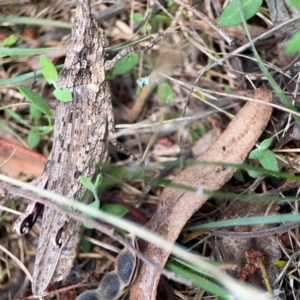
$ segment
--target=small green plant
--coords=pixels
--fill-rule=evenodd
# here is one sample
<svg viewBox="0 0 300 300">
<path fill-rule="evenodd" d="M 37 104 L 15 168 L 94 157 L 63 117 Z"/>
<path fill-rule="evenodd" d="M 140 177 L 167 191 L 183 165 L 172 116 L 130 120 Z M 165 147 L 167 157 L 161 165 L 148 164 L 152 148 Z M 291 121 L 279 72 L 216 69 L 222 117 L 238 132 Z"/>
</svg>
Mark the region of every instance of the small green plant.
<svg viewBox="0 0 300 300">
<path fill-rule="evenodd" d="M 261 143 L 262 144 L 255 146 L 258 148 L 253 150 L 252 150 L 249 155 L 249 159 L 258 159 L 261 164 L 265 169 L 274 171 L 279 172 L 279 168 L 277 160 L 273 152 L 268 149 L 270 146 L 273 140 L 274 139 L 270 138 L 265 140 Z M 254 172 L 256 174 L 252 174 L 252 171 L 248 174 L 252 177 L 257 177 L 258 173 Z"/>
<path fill-rule="evenodd" d="M 98 188 L 102 182 L 103 176 L 102 178 L 102 174 L 98 174 L 98 175 L 94 183 L 91 182 L 87 177 L 83 176 L 79 177 L 84 186 L 90 191 L 91 191 L 95 199 L 96 200 L 88 205 L 89 206 L 98 210 L 100 206 L 100 201 L 97 194 Z M 129 210 L 123 206 L 118 204 L 107 204 L 102 207 L 101 210 L 118 217 L 122 217 L 126 215 L 127 214 Z M 84 223 L 83 224 L 86 228 L 90 229 L 94 228 L 91 225 Z M 91 217 L 87 214 L 83 214 L 84 216 L 89 217 Z"/>
<path fill-rule="evenodd" d="M 243 22 L 242 19 L 236 0 L 232 0 L 226 7 L 223 12 L 220 18 L 219 23 L 220 25 L 225 26 L 232 26 L 237 25 Z M 259 10 L 262 4 L 262 0 L 241 0 L 241 4 L 245 15 L 245 19 L 247 20 L 254 16 Z"/>
<path fill-rule="evenodd" d="M 30 114 L 34 121 L 37 122 L 42 118 L 42 114 L 46 115 L 48 118 L 49 125 L 47 129 L 42 128 L 38 126 L 32 126 L 27 139 L 29 147 L 32 148 L 36 147 L 39 144 L 41 135 L 43 135 L 53 130 L 53 126 L 51 124 L 51 114 L 50 109 L 46 101 L 39 95 L 29 88 L 21 85 L 22 86 L 18 86 L 18 89 L 22 94 L 25 97 L 31 102 Z M 70 89 L 60 89 L 57 84 L 58 80 L 58 73 L 55 67 L 49 59 L 45 56 L 41 54 L 40 60 L 40 64 L 42 71 L 44 77 L 47 82 L 55 87 L 54 95 L 57 99 L 61 101 L 66 102 L 72 101 L 72 95 Z"/>
<path fill-rule="evenodd" d="M 53 93 L 56 98 L 60 101 L 64 102 L 68 102 L 72 101 L 72 95 L 71 91 L 67 88 L 61 90 L 58 85 L 58 73 L 55 67 L 51 61 L 45 56 L 41 54 L 40 61 L 40 65 L 44 79 L 50 84 L 52 84 L 55 88 Z M 18 86 L 19 91 L 34 105 L 46 115 L 49 116 L 51 115 L 48 105 L 44 99 L 27 87 L 23 86 Z"/>
<path fill-rule="evenodd" d="M 56 98 L 60 101 L 64 102 L 68 102 L 72 101 L 72 96 L 71 92 L 68 88 L 62 89 L 60 89 L 57 83 L 58 81 L 58 73 L 55 67 L 52 63 L 46 56 L 42 55 L 41 54 L 40 60 L 40 64 L 43 76 L 48 83 L 54 85 L 55 89 L 53 93 Z"/>
<path fill-rule="evenodd" d="M 12 35 L 11 35 L 7 37 L 0 43 L 0 46 L 5 47 L 10 47 L 14 45 L 16 42 L 17 44 L 18 38 L 16 36 Z"/>
<path fill-rule="evenodd" d="M 130 53 L 129 55 L 125 57 L 121 60 L 116 63 L 113 69 L 110 74 L 110 78 L 114 78 L 114 76 L 118 75 L 122 75 L 129 72 L 130 71 L 138 64 L 139 56 L 137 53 Z"/>
<path fill-rule="evenodd" d="M 169 102 L 174 99 L 174 92 L 170 84 L 165 82 L 160 84 L 159 84 L 157 92 L 158 98 L 160 99 L 161 103 L 165 103 L 165 104 Z"/>
</svg>

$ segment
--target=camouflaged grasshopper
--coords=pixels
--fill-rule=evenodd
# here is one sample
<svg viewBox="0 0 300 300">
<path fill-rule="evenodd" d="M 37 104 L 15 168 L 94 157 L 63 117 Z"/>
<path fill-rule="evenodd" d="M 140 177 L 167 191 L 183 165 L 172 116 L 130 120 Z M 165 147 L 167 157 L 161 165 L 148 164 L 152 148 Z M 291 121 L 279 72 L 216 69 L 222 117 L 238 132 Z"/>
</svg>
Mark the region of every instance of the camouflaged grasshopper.
<svg viewBox="0 0 300 300">
<path fill-rule="evenodd" d="M 105 79 L 105 72 L 113 67 L 115 63 L 126 56 L 132 51 L 148 50 L 154 46 L 158 37 L 164 35 L 160 32 L 148 47 L 135 47 L 122 49 L 112 60 L 105 61 L 105 53 L 108 48 L 108 42 L 103 31 L 92 18 L 89 0 L 79 0 L 75 15 L 72 20 L 72 35 L 65 62 L 64 69 L 60 72 L 59 83 L 60 88 L 69 88 L 73 96 L 73 101 L 68 103 L 58 102 L 56 109 L 54 140 L 53 147 L 40 182 L 39 187 L 55 192 L 70 199 L 74 199 L 87 203 L 91 202 L 93 197 L 92 193 L 86 189 L 78 177 L 82 175 L 93 181 L 106 157 L 107 136 L 115 131 L 114 115 L 111 100 L 111 91 L 108 83 Z M 46 207 L 44 212 L 41 231 L 39 239 L 33 275 L 32 292 L 37 297 L 44 295 L 50 281 L 61 281 L 68 275 L 73 265 L 79 243 L 81 238 L 82 226 L 81 222 L 75 220 L 50 208 Z M 19 217 L 14 226 L 14 230 L 21 234 L 26 233 L 31 229 L 44 205 L 37 202 L 30 203 L 25 212 Z M 134 156 L 114 140 L 110 141 L 134 159 Z"/>
</svg>

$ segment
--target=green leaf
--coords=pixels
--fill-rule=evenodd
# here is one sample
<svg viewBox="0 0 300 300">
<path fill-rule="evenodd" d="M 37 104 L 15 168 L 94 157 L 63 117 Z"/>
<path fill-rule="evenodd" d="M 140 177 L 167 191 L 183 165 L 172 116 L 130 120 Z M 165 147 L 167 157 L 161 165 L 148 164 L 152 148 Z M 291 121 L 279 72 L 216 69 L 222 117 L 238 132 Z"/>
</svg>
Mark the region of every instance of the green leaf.
<svg viewBox="0 0 300 300">
<path fill-rule="evenodd" d="M 155 18 L 152 18 L 149 20 L 149 24 L 151 28 L 151 33 L 153 34 L 157 32 L 158 30 L 158 24 Z"/>
<path fill-rule="evenodd" d="M 242 19 L 237 5 L 236 0 L 232 0 L 227 6 L 223 12 L 218 23 L 222 26 L 233 26 L 242 23 Z M 241 0 L 242 7 L 245 15 L 246 20 L 247 20 L 254 16 L 258 11 L 262 4 L 262 0 Z"/>
<path fill-rule="evenodd" d="M 167 6 L 169 9 L 172 5 L 173 6 L 174 3 L 173 0 L 167 0 Z"/>
<path fill-rule="evenodd" d="M 127 208 L 119 204 L 107 204 L 102 207 L 102 209 L 103 211 L 118 217 L 122 217 L 126 215 L 129 211 Z"/>
<path fill-rule="evenodd" d="M 114 75 L 112 70 L 107 70 L 106 73 L 106 79 L 110 81 L 110 80 L 114 79 Z"/>
<path fill-rule="evenodd" d="M 82 183 L 86 188 L 92 192 L 94 192 L 95 188 L 93 183 L 90 180 L 90 179 L 84 176 L 79 176 L 80 179 Z"/>
<path fill-rule="evenodd" d="M 245 181 L 242 170 L 238 169 L 234 174 L 233 177 L 237 180 L 242 183 L 246 182 Z"/>
<path fill-rule="evenodd" d="M 256 172 L 251 170 L 246 170 L 248 174 L 251 178 L 257 178 L 262 174 L 260 172 Z"/>
<path fill-rule="evenodd" d="M 11 35 L 7 37 L 1 42 L 1 46 L 6 47 L 10 47 L 14 45 L 18 40 L 18 38 L 16 36 L 12 35 Z"/>
<path fill-rule="evenodd" d="M 89 204 L 88 206 L 95 209 L 95 210 L 99 210 L 100 204 L 99 200 L 95 200 L 95 201 Z M 93 228 L 94 227 L 84 222 L 83 223 L 84 227 L 90 229 L 91 229 Z M 83 213 L 83 217 L 84 216 L 88 218 L 92 218 L 91 217 L 89 214 Z M 83 177 L 85 178 L 87 177 L 81 176 L 79 177 Z"/>
<path fill-rule="evenodd" d="M 96 189 L 96 191 L 102 182 L 103 178 L 103 177 L 101 173 L 99 174 L 98 174 L 96 179 L 94 185 Z"/>
<path fill-rule="evenodd" d="M 44 77 L 47 82 L 54 85 L 58 80 L 58 73 L 54 65 L 53 64 L 46 56 L 42 55 L 40 57 L 40 66 Z"/>
<path fill-rule="evenodd" d="M 264 150 L 259 149 L 255 149 L 251 151 L 249 155 L 249 159 L 259 159 L 261 157 Z"/>
<path fill-rule="evenodd" d="M 49 107 L 47 103 L 43 98 L 33 91 L 27 87 L 25 86 L 18 86 L 18 90 L 34 105 L 44 113 L 45 115 L 50 116 L 51 116 L 51 113 Z"/>
<path fill-rule="evenodd" d="M 63 89 L 63 90 L 57 87 L 54 91 L 53 93 L 56 98 L 60 101 L 65 103 L 73 101 L 72 100 L 72 95 L 71 91 L 67 88 Z"/>
<path fill-rule="evenodd" d="M 134 13 L 133 16 L 133 21 L 136 23 L 142 22 L 144 19 L 143 15 L 139 13 Z"/>
<path fill-rule="evenodd" d="M 155 21 L 158 23 L 169 25 L 170 25 L 170 18 L 164 14 L 158 14 L 154 16 Z"/>
<path fill-rule="evenodd" d="M 29 111 L 30 115 L 33 119 L 33 120 L 38 121 L 40 120 L 42 116 L 42 112 L 34 105 L 30 105 L 30 107 Z"/>
<path fill-rule="evenodd" d="M 232 92 L 232 90 L 230 86 L 226 86 L 224 89 L 224 93 L 231 94 Z"/>
<path fill-rule="evenodd" d="M 167 83 L 163 83 L 158 86 L 158 91 L 157 93 L 159 98 L 162 103 L 167 103 L 174 99 L 174 93 L 172 87 Z"/>
<path fill-rule="evenodd" d="M 300 53 L 300 32 L 297 32 L 288 40 L 284 50 L 285 53 L 291 55 L 291 54 L 295 54 Z"/>
<path fill-rule="evenodd" d="M 90 251 L 91 249 L 92 244 L 84 238 L 83 238 L 80 243 L 80 250 L 86 253 Z"/>
<path fill-rule="evenodd" d="M 264 150 L 268 149 L 270 146 L 273 140 L 273 138 L 268 138 L 270 139 L 267 139 L 261 142 L 258 148 Z"/>
<path fill-rule="evenodd" d="M 275 155 L 272 151 L 268 150 L 264 150 L 262 154 L 259 159 L 260 162 L 262 166 L 266 169 L 275 171 L 279 172 L 279 168 L 277 160 Z"/>
<path fill-rule="evenodd" d="M 139 56 L 137 53 L 131 53 L 126 57 L 124 58 L 120 61 L 116 63 L 113 70 L 113 74 L 116 75 L 122 75 L 130 71 L 136 66 L 138 62 Z"/>
<path fill-rule="evenodd" d="M 274 261 L 273 265 L 276 266 L 280 268 L 284 268 L 286 266 L 287 262 L 288 261 L 280 260 L 275 262 Z"/>
<path fill-rule="evenodd" d="M 29 133 L 28 138 L 27 137 L 28 144 L 31 149 L 35 148 L 39 143 L 40 141 L 40 136 L 35 130 L 31 130 Z"/>
<path fill-rule="evenodd" d="M 295 7 L 299 12 L 300 8 L 300 1 L 298 0 L 289 0 L 288 3 L 289 1 L 289 5 Z"/>
</svg>

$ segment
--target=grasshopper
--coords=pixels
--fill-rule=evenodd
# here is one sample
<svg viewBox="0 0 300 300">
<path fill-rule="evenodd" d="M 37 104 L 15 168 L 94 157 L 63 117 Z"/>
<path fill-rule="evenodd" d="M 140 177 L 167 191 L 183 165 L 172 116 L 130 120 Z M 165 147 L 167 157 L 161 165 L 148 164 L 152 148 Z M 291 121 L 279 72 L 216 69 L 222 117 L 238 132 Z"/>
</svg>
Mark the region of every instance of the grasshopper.
<svg viewBox="0 0 300 300">
<path fill-rule="evenodd" d="M 91 192 L 86 189 L 78 177 L 82 175 L 93 181 L 106 157 L 107 136 L 115 131 L 115 125 L 111 97 L 111 91 L 108 83 L 105 78 L 105 72 L 113 67 L 116 62 L 128 55 L 132 51 L 148 50 L 153 47 L 157 38 L 164 33 L 160 33 L 147 47 L 135 47 L 122 49 L 112 60 L 105 60 L 105 54 L 108 48 L 108 42 L 105 36 L 105 32 L 100 28 L 92 17 L 89 0 L 79 0 L 75 14 L 72 20 L 72 35 L 66 58 L 64 67 L 59 76 L 59 88 L 69 88 L 73 96 L 73 101 L 68 103 L 59 102 L 56 107 L 54 138 L 53 148 L 40 182 L 39 187 L 55 192 L 68 198 L 90 203 L 93 197 Z M 46 206 L 44 211 L 41 231 L 39 239 L 33 274 L 32 291 L 36 298 L 44 295 L 50 281 L 61 281 L 68 275 L 73 265 L 82 233 L 82 227 L 81 223 Z M 17 220 L 13 229 L 20 234 L 26 233 L 31 229 L 44 205 L 33 201 L 26 210 Z M 133 158 L 135 157 L 115 140 L 111 140 L 112 144 L 116 145 Z"/>
</svg>

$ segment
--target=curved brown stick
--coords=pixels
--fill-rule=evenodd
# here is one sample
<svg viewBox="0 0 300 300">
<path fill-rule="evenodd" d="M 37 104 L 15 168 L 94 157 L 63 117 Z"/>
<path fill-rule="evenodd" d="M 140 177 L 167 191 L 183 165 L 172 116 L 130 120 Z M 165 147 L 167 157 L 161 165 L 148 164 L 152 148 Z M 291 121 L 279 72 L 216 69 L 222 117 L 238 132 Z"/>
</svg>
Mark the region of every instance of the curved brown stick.
<svg viewBox="0 0 300 300">
<path fill-rule="evenodd" d="M 256 90 L 255 99 L 263 99 L 261 104 L 252 102 L 248 102 L 240 111 L 228 127 L 215 142 L 203 155 L 196 159 L 203 161 L 214 161 L 232 163 L 238 164 L 243 163 L 249 152 L 253 147 L 264 130 L 270 118 L 272 111 L 272 107 L 263 104 L 263 102 L 272 102 L 273 97 L 272 92 L 264 86 Z M 161 196 L 160 203 L 155 214 L 146 227 L 171 242 L 175 242 L 183 227 L 193 214 L 207 201 L 210 196 L 193 193 L 171 188 L 165 188 Z M 219 166 L 201 165 L 196 165 L 185 169 L 175 178 L 173 182 L 191 186 L 191 187 L 213 191 L 220 189 L 233 175 L 236 169 Z M 151 267 L 141 262 L 139 273 L 137 278 L 131 289 L 130 299 L 133 300 L 145 299 L 150 300 L 155 300 L 157 287 L 161 274 Z M 149 258 L 161 266 L 164 266 L 170 253 L 159 248 L 155 245 L 147 243 L 141 243 L 140 248 Z"/>
</svg>

